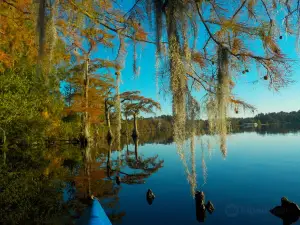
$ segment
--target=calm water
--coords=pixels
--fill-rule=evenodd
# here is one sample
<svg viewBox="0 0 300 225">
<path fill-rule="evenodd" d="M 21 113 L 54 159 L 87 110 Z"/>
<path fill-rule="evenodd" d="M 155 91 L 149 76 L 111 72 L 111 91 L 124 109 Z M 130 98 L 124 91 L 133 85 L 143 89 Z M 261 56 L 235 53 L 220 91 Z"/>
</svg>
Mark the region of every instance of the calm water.
<svg viewBox="0 0 300 225">
<path fill-rule="evenodd" d="M 280 203 L 280 198 L 284 196 L 300 204 L 300 133 L 284 133 L 279 134 L 247 132 L 228 135 L 227 141 L 227 156 L 225 160 L 219 148 L 218 138 L 210 136 L 195 137 L 194 143 L 195 149 L 191 148 L 191 140 L 187 140 L 182 151 L 178 151 L 170 136 L 165 138 L 159 137 L 141 137 L 139 146 L 132 144 L 118 152 L 112 146 L 112 153 L 108 155 L 110 146 L 98 145 L 94 148 L 82 151 L 74 146 L 56 146 L 42 150 L 37 147 L 30 149 L 10 152 L 7 156 L 7 166 L 0 169 L 0 224 L 74 224 L 87 205 L 84 199 L 90 194 L 96 195 L 114 224 L 130 225 L 177 224 L 198 224 L 193 194 L 195 190 L 201 190 L 205 192 L 206 200 L 211 200 L 215 207 L 213 214 L 206 214 L 205 224 L 220 224 L 227 225 L 242 224 L 283 224 L 282 220 L 270 214 L 269 210 Z M 146 200 L 146 193 L 149 188 L 153 190 L 156 197 L 151 206 Z M 119 170 L 123 183 L 119 186 L 114 182 Z M 113 170 L 108 170 L 107 164 Z"/>
<path fill-rule="evenodd" d="M 269 210 L 280 203 L 280 197 L 285 196 L 294 201 L 300 203 L 300 171 L 299 167 L 300 157 L 300 134 L 287 134 L 259 135 L 255 133 L 241 133 L 228 136 L 228 154 L 225 160 L 219 150 L 216 139 L 208 136 L 202 137 L 203 148 L 201 150 L 201 140 L 196 138 L 196 149 L 195 158 L 197 178 L 197 189 L 205 191 L 206 199 L 212 201 L 215 207 L 215 212 L 211 215 L 206 215 L 205 224 L 282 224 L 282 220 L 270 214 Z M 126 215 L 122 219 L 121 224 L 125 225 L 140 224 L 146 225 L 151 224 L 197 224 L 194 200 L 191 195 L 191 188 L 188 182 L 184 166 L 177 153 L 175 145 L 148 144 L 139 147 L 139 154 L 148 157 L 158 154 L 160 159 L 164 159 L 164 167 L 159 170 L 148 178 L 145 184 L 135 185 L 129 185 L 123 184 L 119 193 L 119 206 L 121 211 L 125 211 Z M 145 194 L 148 188 L 152 189 L 156 196 L 152 205 L 148 205 L 145 198 Z M 188 141 L 185 152 L 187 164 L 191 172 L 191 156 Z M 202 150 L 204 154 L 204 158 L 207 170 L 206 184 L 204 184 Z M 211 152 L 207 147 L 208 139 L 211 145 Z M 128 149 L 134 149 L 133 145 Z"/>
</svg>

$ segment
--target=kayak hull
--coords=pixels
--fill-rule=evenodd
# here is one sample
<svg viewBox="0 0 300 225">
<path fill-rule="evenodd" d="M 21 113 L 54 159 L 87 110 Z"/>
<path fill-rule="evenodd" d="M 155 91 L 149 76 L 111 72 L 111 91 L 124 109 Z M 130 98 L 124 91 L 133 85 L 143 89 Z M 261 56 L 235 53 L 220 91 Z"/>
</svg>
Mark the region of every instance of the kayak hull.
<svg viewBox="0 0 300 225">
<path fill-rule="evenodd" d="M 80 225 L 112 225 L 104 210 L 101 205 L 97 199 L 93 199 L 92 205 L 86 210 L 84 214 L 81 218 L 77 224 Z"/>
</svg>

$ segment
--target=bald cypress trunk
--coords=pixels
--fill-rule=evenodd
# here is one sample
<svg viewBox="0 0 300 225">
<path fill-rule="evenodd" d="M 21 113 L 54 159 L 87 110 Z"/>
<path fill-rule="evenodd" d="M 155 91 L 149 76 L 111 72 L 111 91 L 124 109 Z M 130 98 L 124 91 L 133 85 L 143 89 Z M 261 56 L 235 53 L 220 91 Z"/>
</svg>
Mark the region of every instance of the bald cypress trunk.
<svg viewBox="0 0 300 225">
<path fill-rule="evenodd" d="M 90 175 L 91 169 L 91 150 L 89 146 L 87 146 L 86 151 L 86 174 L 88 178 L 87 196 L 87 197 L 92 195 L 91 184 L 91 173 Z"/>
<path fill-rule="evenodd" d="M 105 113 L 106 123 L 108 130 L 107 135 L 106 137 L 108 142 L 110 143 L 112 141 L 113 137 L 111 129 L 110 118 L 110 114 L 108 106 L 107 100 L 105 100 Z"/>
<path fill-rule="evenodd" d="M 90 125 L 88 109 L 89 107 L 89 92 L 88 94 L 89 88 L 89 80 L 88 75 L 89 63 L 89 59 L 88 56 L 85 63 L 84 74 L 84 101 L 85 109 L 83 121 L 84 133 L 84 137 L 86 144 L 89 144 L 90 140 L 91 142 L 90 131 Z"/>
<path fill-rule="evenodd" d="M 115 104 L 116 112 L 116 131 L 115 137 L 117 149 L 120 150 L 121 130 L 121 110 L 120 95 L 119 91 L 120 85 L 120 73 L 118 70 L 116 73 L 116 79 L 117 83 L 116 88 L 116 100 Z"/>
<path fill-rule="evenodd" d="M 134 123 L 134 127 L 132 135 L 133 139 L 138 137 L 139 136 L 138 132 L 137 117 L 136 113 L 133 114 Z"/>
</svg>

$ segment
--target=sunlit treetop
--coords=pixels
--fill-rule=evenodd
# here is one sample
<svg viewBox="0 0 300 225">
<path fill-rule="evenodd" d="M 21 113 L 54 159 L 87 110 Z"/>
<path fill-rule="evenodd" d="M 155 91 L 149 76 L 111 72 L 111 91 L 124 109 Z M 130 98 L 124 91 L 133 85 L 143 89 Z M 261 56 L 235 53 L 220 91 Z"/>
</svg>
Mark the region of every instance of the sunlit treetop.
<svg viewBox="0 0 300 225">
<path fill-rule="evenodd" d="M 124 92 L 120 94 L 120 98 L 122 103 L 124 113 L 128 115 L 138 114 L 141 112 L 150 113 L 154 113 L 155 108 L 156 109 L 160 110 L 161 108 L 160 104 L 152 99 L 141 96 L 139 91 L 127 91 L 129 92 Z"/>
</svg>

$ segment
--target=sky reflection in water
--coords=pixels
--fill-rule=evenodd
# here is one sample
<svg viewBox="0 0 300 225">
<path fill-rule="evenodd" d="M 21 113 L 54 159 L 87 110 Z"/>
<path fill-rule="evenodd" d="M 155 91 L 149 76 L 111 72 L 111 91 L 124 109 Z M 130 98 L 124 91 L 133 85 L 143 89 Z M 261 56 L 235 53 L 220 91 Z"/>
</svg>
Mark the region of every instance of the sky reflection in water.
<svg viewBox="0 0 300 225">
<path fill-rule="evenodd" d="M 215 138 L 208 136 L 202 136 L 202 142 L 204 143 L 205 159 L 208 174 L 207 182 L 203 187 L 203 180 L 201 163 L 202 159 L 200 139 L 196 137 L 196 160 L 197 182 L 198 189 L 204 190 L 206 197 L 206 201 L 211 199 L 216 209 L 212 215 L 207 215 L 205 224 L 282 224 L 281 220 L 270 214 L 269 210 L 280 203 L 280 197 L 285 196 L 294 201 L 300 203 L 300 180 L 299 160 L 300 150 L 299 134 L 282 134 L 260 135 L 254 132 L 228 135 L 228 157 L 224 160 L 219 149 Z M 121 210 L 126 211 L 126 215 L 122 218 L 122 224 L 141 224 L 145 225 L 152 224 L 197 224 L 195 210 L 195 202 L 191 195 L 190 189 L 182 162 L 177 154 L 175 145 L 148 144 L 139 148 L 139 154 L 143 154 L 145 157 L 159 154 L 159 158 L 164 160 L 164 167 L 148 178 L 146 184 L 136 185 L 129 185 L 123 184 L 119 194 Z M 157 197 L 150 207 L 146 201 L 146 192 L 148 188 L 152 189 Z M 206 144 L 208 139 L 212 146 L 212 156 L 210 160 Z M 187 142 L 185 153 L 186 159 L 190 161 L 190 150 Z M 191 171 L 191 161 L 187 162 Z M 133 150 L 134 146 L 130 145 L 129 149 Z"/>
</svg>

